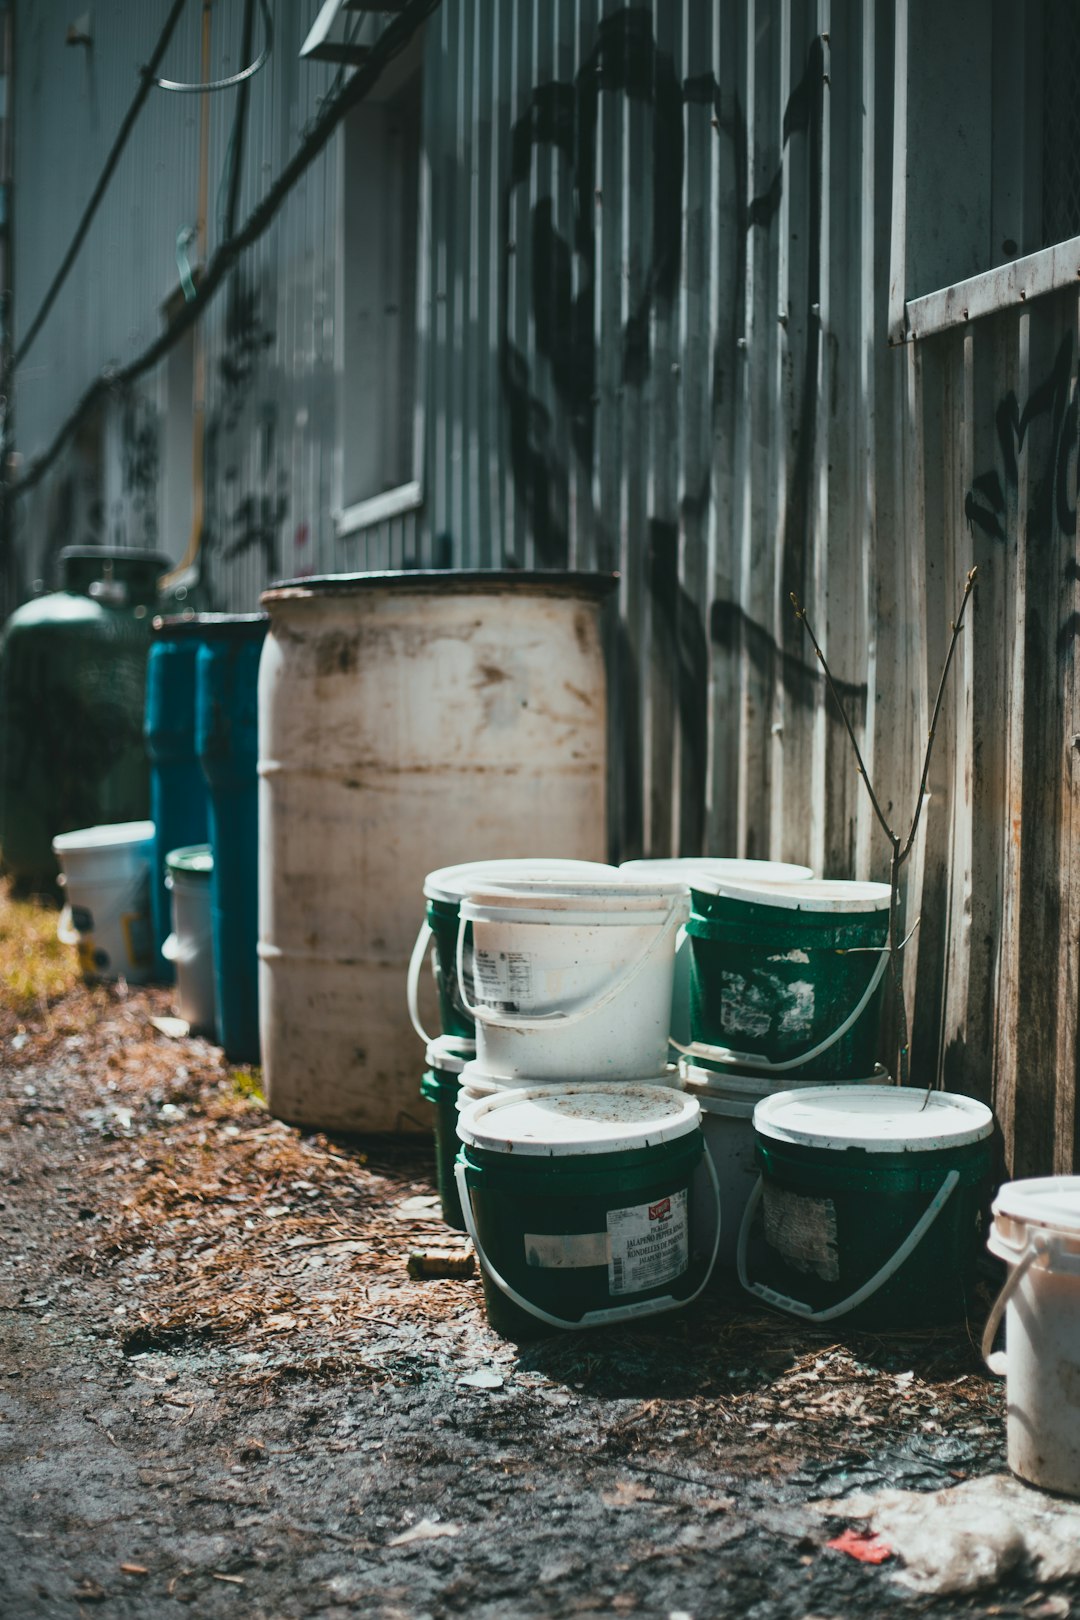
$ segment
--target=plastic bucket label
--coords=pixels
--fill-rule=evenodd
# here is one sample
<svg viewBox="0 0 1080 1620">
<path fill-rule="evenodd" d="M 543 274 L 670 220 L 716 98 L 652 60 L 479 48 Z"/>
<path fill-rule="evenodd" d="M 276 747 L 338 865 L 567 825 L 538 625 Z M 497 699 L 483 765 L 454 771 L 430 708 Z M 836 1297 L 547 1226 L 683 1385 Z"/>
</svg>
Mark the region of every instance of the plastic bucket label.
<svg viewBox="0 0 1080 1620">
<path fill-rule="evenodd" d="M 612 1210 L 608 1214 L 607 1223 L 610 1251 L 608 1283 L 612 1296 L 636 1293 L 676 1279 L 685 1273 L 689 1265 L 689 1222 L 687 1189 L 681 1189 L 653 1204 L 645 1204 Z"/>
<path fill-rule="evenodd" d="M 481 948 L 473 953 L 473 970 L 481 997 L 485 1003 L 507 1012 L 531 1009 L 538 1003 L 534 987 L 535 977 L 535 957 L 531 953 L 520 951 L 495 952 Z M 465 961 L 465 970 L 468 975 L 469 965 Z"/>
<path fill-rule="evenodd" d="M 814 1275 L 826 1282 L 836 1282 L 840 1277 L 837 1211 L 832 1199 L 811 1197 L 766 1183 L 763 1190 L 765 1242 L 779 1253 L 785 1262 L 800 1273 Z"/>
</svg>

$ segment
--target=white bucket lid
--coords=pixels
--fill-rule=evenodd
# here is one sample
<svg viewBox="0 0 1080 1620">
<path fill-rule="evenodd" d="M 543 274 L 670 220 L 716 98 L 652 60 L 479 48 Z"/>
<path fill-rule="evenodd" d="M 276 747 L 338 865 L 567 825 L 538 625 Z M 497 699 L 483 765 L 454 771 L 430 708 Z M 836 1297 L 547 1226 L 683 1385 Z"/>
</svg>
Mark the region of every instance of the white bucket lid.
<svg viewBox="0 0 1080 1620">
<path fill-rule="evenodd" d="M 688 1135 L 700 1125 L 700 1109 L 697 1100 L 681 1092 L 648 1084 L 608 1085 L 601 1083 L 506 1091 L 474 1101 L 459 1114 L 458 1131 L 460 1141 L 487 1151 L 529 1156 L 557 1157 L 600 1154 L 656 1145 Z"/>
<path fill-rule="evenodd" d="M 694 886 L 703 892 L 764 906 L 817 913 L 849 914 L 875 912 L 888 909 L 890 901 L 890 887 L 884 883 L 843 880 L 808 879 L 802 882 L 783 884 L 756 884 L 746 881 L 737 882 L 708 875 L 700 882 L 695 881 Z"/>
<path fill-rule="evenodd" d="M 785 862 L 727 857 L 689 857 L 682 858 L 633 860 L 621 864 L 618 870 L 633 882 L 677 881 L 707 890 L 709 879 L 727 882 L 761 882 L 793 884 L 813 878 L 812 867 Z"/>
<path fill-rule="evenodd" d="M 605 873 L 614 881 L 617 877 L 617 869 L 601 863 L 569 859 L 523 857 L 519 859 L 478 860 L 449 866 L 430 872 L 424 880 L 423 891 L 426 898 L 452 903 L 461 900 L 472 882 L 514 880 L 533 878 L 568 878 L 588 876 L 591 880 L 600 881 Z"/>
<path fill-rule="evenodd" d="M 784 1091 L 800 1091 L 806 1088 L 821 1089 L 820 1080 L 801 1080 L 781 1074 L 771 1074 L 763 1072 L 759 1075 L 723 1072 L 692 1065 L 684 1059 L 679 1066 L 682 1084 L 699 1096 L 704 1108 L 707 1098 L 736 1100 L 750 1102 Z M 843 1085 L 889 1084 L 889 1076 L 883 1065 L 875 1064 L 873 1074 L 844 1081 Z"/>
<path fill-rule="evenodd" d="M 474 1039 L 460 1037 L 444 1034 L 432 1040 L 426 1047 L 426 1060 L 429 1068 L 446 1073 L 460 1074 L 473 1056 L 476 1044 Z"/>
<path fill-rule="evenodd" d="M 1005 1184 L 999 1190 L 992 1204 L 993 1215 L 1018 1225 L 1054 1230 L 1072 1235 L 1080 1234 L 1080 1176 L 1050 1176 L 1013 1181 Z"/>
<path fill-rule="evenodd" d="M 153 821 L 147 820 L 97 826 L 56 835 L 52 842 L 53 851 L 59 856 L 66 853 L 119 848 L 144 844 L 153 840 L 155 829 Z"/>
<path fill-rule="evenodd" d="M 759 1135 L 776 1141 L 830 1149 L 860 1148 L 870 1152 L 929 1151 L 972 1143 L 990 1135 L 994 1119 L 988 1106 L 964 1095 L 888 1085 L 862 1086 L 845 1084 L 779 1092 L 760 1101 L 754 1111 L 754 1126 Z"/>
<path fill-rule="evenodd" d="M 564 1087 L 568 1084 L 595 1086 L 599 1088 L 615 1085 L 637 1084 L 672 1089 L 680 1089 L 680 1079 L 677 1067 L 671 1063 L 659 1074 L 630 1082 L 617 1076 L 611 1079 L 567 1080 L 565 1076 L 548 1081 L 537 1077 L 514 1077 L 495 1074 L 486 1069 L 474 1058 L 466 1064 L 462 1071 L 462 1084 L 486 1095 L 510 1089 L 547 1089 L 551 1087 Z"/>
<path fill-rule="evenodd" d="M 466 897 L 461 901 L 461 917 L 466 920 L 487 919 L 521 913 L 554 914 L 567 921 L 579 921 L 586 917 L 593 920 L 618 922 L 627 916 L 653 915 L 659 918 L 669 916 L 673 907 L 684 916 L 688 916 L 690 907 L 689 889 L 685 883 L 643 884 L 621 882 L 615 879 L 585 882 L 533 880 L 495 884 L 481 881 L 469 885 Z M 669 902 L 662 911 L 658 904 L 664 901 Z"/>
</svg>

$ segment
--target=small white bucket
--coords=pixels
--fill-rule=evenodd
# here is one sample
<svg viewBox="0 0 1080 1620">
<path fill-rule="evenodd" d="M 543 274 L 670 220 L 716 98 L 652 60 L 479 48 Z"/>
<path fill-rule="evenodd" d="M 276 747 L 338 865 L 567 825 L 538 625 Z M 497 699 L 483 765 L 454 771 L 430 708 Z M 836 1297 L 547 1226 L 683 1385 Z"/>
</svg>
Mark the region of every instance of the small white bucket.
<svg viewBox="0 0 1080 1620">
<path fill-rule="evenodd" d="M 991 1252 L 1008 1263 L 1011 1272 L 987 1322 L 982 1349 L 991 1371 L 1007 1377 L 1007 1454 L 1009 1467 L 1017 1476 L 1042 1489 L 1080 1497 L 1080 1177 L 1057 1176 L 1016 1181 L 1002 1185 L 993 1204 L 993 1223 L 987 1242 Z M 1006 1352 L 990 1353 L 1003 1313 L 1006 1317 Z"/>
<path fill-rule="evenodd" d="M 693 884 L 695 876 L 716 881 L 791 884 L 811 879 L 814 873 L 810 867 L 789 863 L 727 857 L 636 859 L 622 863 L 619 869 L 625 880 L 637 884 Z M 677 1061 L 678 1054 L 688 1048 L 691 1042 L 690 1015 L 690 979 L 691 947 L 684 928 L 680 928 L 676 946 L 671 1023 L 672 1061 Z"/>
<path fill-rule="evenodd" d="M 92 827 L 57 835 L 51 844 L 62 869 L 59 879 L 66 901 L 58 923 L 58 936 L 63 943 L 76 946 L 81 969 L 88 979 L 113 980 L 122 977 L 132 984 L 145 982 L 152 977 L 154 963 L 153 934 L 150 909 L 150 884 L 153 856 L 154 825 L 150 820 Z"/>
<path fill-rule="evenodd" d="M 676 932 L 689 913 L 689 894 L 684 885 L 644 886 L 606 882 L 565 884 L 525 882 L 473 889 L 461 904 L 456 967 L 462 1000 L 476 1024 L 478 1071 L 499 1082 L 518 1079 L 587 1082 L 600 1079 L 647 1081 L 667 1067 Z M 468 979 L 463 955 L 465 926 L 472 923 L 473 958 Z"/>
<path fill-rule="evenodd" d="M 209 845 L 184 847 L 166 855 L 166 884 L 172 892 L 173 931 L 162 945 L 162 954 L 176 966 L 178 1012 L 193 1034 L 215 1037 L 217 1014 L 211 910 L 211 883 L 213 856 Z"/>
<path fill-rule="evenodd" d="M 722 1216 L 718 1266 L 736 1267 L 738 1238 L 744 1213 L 760 1174 L 756 1163 L 753 1112 L 758 1101 L 779 1091 L 797 1091 L 801 1086 L 812 1087 L 817 1082 L 747 1075 L 726 1075 L 683 1062 L 680 1066 L 682 1089 L 699 1101 L 706 1147 L 716 1171 L 720 1192 Z M 880 1064 L 866 1081 L 853 1081 L 849 1084 L 889 1083 L 889 1076 Z"/>
</svg>

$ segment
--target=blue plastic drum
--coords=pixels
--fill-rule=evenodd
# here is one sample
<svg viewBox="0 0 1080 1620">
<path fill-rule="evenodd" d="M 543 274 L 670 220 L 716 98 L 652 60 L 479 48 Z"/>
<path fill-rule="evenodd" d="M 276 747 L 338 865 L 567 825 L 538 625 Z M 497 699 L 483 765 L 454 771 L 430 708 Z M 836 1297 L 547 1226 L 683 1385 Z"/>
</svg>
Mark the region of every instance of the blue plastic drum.
<svg viewBox="0 0 1080 1620">
<path fill-rule="evenodd" d="M 196 679 L 196 745 L 209 794 L 209 838 L 214 858 L 211 893 L 219 1039 L 229 1059 L 239 1062 L 258 1063 L 260 1055 L 258 1005 L 258 902 L 257 683 L 259 660 L 268 621 L 265 614 L 203 616 L 204 636 L 198 653 Z"/>
<path fill-rule="evenodd" d="M 165 886 L 167 853 L 177 848 L 206 842 L 208 825 L 206 784 L 196 751 L 195 730 L 195 671 L 199 644 L 198 619 L 191 617 L 181 620 L 155 619 L 147 667 L 144 725 L 144 739 L 150 763 L 150 813 L 155 827 L 151 898 L 155 946 L 155 978 L 171 983 L 175 970 L 160 952 L 171 927 L 170 898 Z"/>
</svg>

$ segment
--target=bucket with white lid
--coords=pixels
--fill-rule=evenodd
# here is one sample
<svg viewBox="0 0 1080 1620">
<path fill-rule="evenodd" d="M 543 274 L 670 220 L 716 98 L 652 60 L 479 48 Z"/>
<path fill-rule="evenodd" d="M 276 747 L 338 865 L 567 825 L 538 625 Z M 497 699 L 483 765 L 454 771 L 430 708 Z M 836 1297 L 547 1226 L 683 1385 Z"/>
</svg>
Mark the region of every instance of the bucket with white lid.
<svg viewBox="0 0 1080 1620">
<path fill-rule="evenodd" d="M 850 1080 L 871 1072 L 875 1061 L 880 1003 L 888 963 L 889 885 L 878 883 L 811 879 L 793 884 L 737 883 L 699 871 L 691 878 L 692 910 L 685 929 L 690 940 L 690 1056 L 701 1066 L 765 1072 L 821 1082 Z"/>
<path fill-rule="evenodd" d="M 443 1218 L 447 1225 L 460 1231 L 464 1226 L 454 1174 L 454 1162 L 457 1151 L 457 1114 L 462 1092 L 462 1073 L 471 1055 L 472 1042 L 463 1042 L 450 1036 L 441 1036 L 428 1044 L 426 1051 L 427 1067 L 421 1079 L 420 1096 L 433 1104 L 434 1113 L 434 1140 L 437 1184 Z"/>
<path fill-rule="evenodd" d="M 993 1117 L 987 1105 L 962 1095 L 887 1085 L 836 1085 L 779 1092 L 756 1103 L 753 1119 L 760 1176 L 744 1211 L 736 1260 L 742 1287 L 778 1308 L 815 1323 L 836 1320 L 871 1329 L 916 1328 L 962 1315 L 970 1298 L 991 1171 Z M 763 1205 L 762 1238 L 753 1247 L 754 1278 L 750 1277 L 750 1239 L 759 1205 Z"/>
<path fill-rule="evenodd" d="M 1022 1479 L 1045 1490 L 1080 1496 L 1080 1176 L 1052 1176 L 1005 1183 L 999 1190 L 992 1207 L 993 1221 L 987 1241 L 990 1251 L 1009 1265 L 1009 1274 L 986 1325 L 982 1348 L 991 1371 L 1007 1377 L 1007 1452 L 1009 1468 Z M 1006 1351 L 990 1353 L 1003 1313 L 1006 1320 Z"/>
<path fill-rule="evenodd" d="M 704 1289 L 715 1263 L 721 1221 L 714 1172 L 704 1148 L 697 1101 L 669 1088 L 634 1084 L 619 1088 L 582 1085 L 509 1090 L 478 1100 L 461 1112 L 457 1126 L 461 1145 L 456 1172 L 462 1212 L 481 1263 L 489 1321 L 499 1331 L 514 1337 L 535 1336 L 538 1327 L 573 1329 L 614 1324 L 685 1306 Z"/>
<path fill-rule="evenodd" d="M 810 1086 L 815 1082 L 780 1082 L 771 1076 L 728 1074 L 692 1065 L 685 1058 L 680 1066 L 681 1085 L 687 1094 L 696 1098 L 702 1110 L 702 1125 L 706 1146 L 717 1172 L 722 1212 L 722 1226 L 718 1266 L 734 1268 L 738 1236 L 744 1211 L 758 1179 L 753 1116 L 757 1102 L 780 1089 Z M 879 1064 L 871 1076 L 845 1084 L 881 1084 L 890 1078 Z"/>
<path fill-rule="evenodd" d="M 733 882 L 754 882 L 793 883 L 806 881 L 813 876 L 812 868 L 791 863 L 728 857 L 685 857 L 632 860 L 622 863 L 618 870 L 623 879 L 635 883 L 666 883 L 677 882 L 690 885 L 695 874 Z M 677 1061 L 678 1053 L 687 1051 L 691 1038 L 690 1015 L 690 943 L 683 926 L 677 936 L 671 1022 L 672 1058 Z"/>
<path fill-rule="evenodd" d="M 667 1068 L 676 931 L 689 913 L 689 894 L 683 885 L 646 886 L 608 880 L 570 883 L 539 881 L 473 885 L 461 903 L 456 955 L 459 995 L 476 1024 L 476 1061 L 480 1072 L 500 1082 L 514 1079 L 584 1081 L 597 1079 L 648 1080 Z M 464 962 L 465 931 L 470 924 L 474 938 L 471 973 Z"/>
<path fill-rule="evenodd" d="M 59 881 L 66 897 L 56 930 L 62 943 L 76 945 L 81 969 L 87 978 L 109 980 L 122 977 L 131 983 L 145 983 L 153 976 L 155 957 L 150 890 L 155 826 L 150 820 L 97 826 L 56 835 L 51 845 L 62 869 Z"/>
<path fill-rule="evenodd" d="M 172 898 L 172 931 L 161 946 L 162 955 L 175 966 L 178 1015 L 188 1024 L 190 1033 L 216 1038 L 217 1010 L 211 900 L 211 888 L 214 860 L 210 845 L 183 846 L 166 854 L 166 884 Z"/>
<path fill-rule="evenodd" d="M 407 999 L 411 1023 L 426 1044 L 433 1038 L 425 1030 L 419 1007 L 420 978 L 423 961 L 430 944 L 433 971 L 438 997 L 442 1034 L 459 1038 L 474 1038 L 474 1023 L 458 996 L 455 960 L 460 903 L 472 883 L 488 881 L 549 880 L 617 879 L 617 869 L 600 863 L 583 860 L 542 857 L 523 857 L 472 861 L 441 868 L 426 875 L 423 888 L 427 912 L 414 946 L 407 976 Z M 467 965 L 471 955 L 471 930 L 466 930 L 465 957 Z"/>
</svg>

